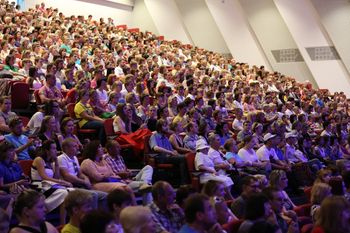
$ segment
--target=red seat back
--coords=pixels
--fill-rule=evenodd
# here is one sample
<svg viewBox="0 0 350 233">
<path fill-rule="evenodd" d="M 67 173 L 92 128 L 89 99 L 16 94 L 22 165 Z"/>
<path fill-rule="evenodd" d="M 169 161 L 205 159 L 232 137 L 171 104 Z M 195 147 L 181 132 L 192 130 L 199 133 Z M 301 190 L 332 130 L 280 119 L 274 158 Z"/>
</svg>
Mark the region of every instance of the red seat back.
<svg viewBox="0 0 350 233">
<path fill-rule="evenodd" d="M 22 82 L 15 82 L 11 87 L 11 94 L 12 108 L 15 109 L 25 109 L 29 106 L 30 100 L 29 84 Z"/>
<path fill-rule="evenodd" d="M 35 90 L 34 93 L 34 95 L 36 102 L 37 105 L 41 105 L 42 103 L 39 93 L 39 90 Z"/>
<path fill-rule="evenodd" d="M 76 119 L 75 112 L 74 113 L 75 103 L 71 103 L 67 105 L 67 108 L 68 114 L 71 118 Z"/>
<path fill-rule="evenodd" d="M 18 163 L 22 170 L 24 174 L 30 177 L 31 172 L 31 168 L 33 161 L 34 160 L 22 160 L 18 161 Z"/>
<path fill-rule="evenodd" d="M 117 136 L 116 135 L 114 131 L 113 124 L 114 119 L 112 118 L 107 118 L 109 119 L 105 119 L 104 123 L 104 127 L 105 131 L 107 137 L 113 136 Z"/>
</svg>

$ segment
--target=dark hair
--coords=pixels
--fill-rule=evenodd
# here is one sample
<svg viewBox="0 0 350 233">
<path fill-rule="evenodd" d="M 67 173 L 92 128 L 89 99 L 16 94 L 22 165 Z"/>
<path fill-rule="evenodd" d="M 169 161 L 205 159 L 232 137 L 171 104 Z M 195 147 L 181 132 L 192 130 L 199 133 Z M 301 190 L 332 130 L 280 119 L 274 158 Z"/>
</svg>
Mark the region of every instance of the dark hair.
<svg viewBox="0 0 350 233">
<path fill-rule="evenodd" d="M 53 161 L 48 161 L 47 158 L 47 151 L 49 151 L 52 144 L 55 144 L 56 145 L 55 141 L 51 140 L 45 140 L 42 144 L 42 146 L 39 151 L 38 156 L 39 156 L 46 162 L 55 162 Z"/>
<path fill-rule="evenodd" d="M 107 206 L 109 210 L 109 211 L 113 212 L 114 208 L 113 207 L 114 204 L 120 207 L 123 203 L 126 203 L 131 204 L 132 202 L 132 198 L 129 192 L 119 189 L 115 189 L 107 195 Z"/>
<path fill-rule="evenodd" d="M 157 181 L 154 185 L 153 183 L 152 190 L 152 195 L 154 200 L 158 200 L 161 196 L 164 196 L 165 192 L 165 186 L 167 185 L 171 185 L 168 182 L 164 181 Z"/>
<path fill-rule="evenodd" d="M 21 119 L 16 117 L 16 118 L 11 119 L 9 123 L 9 128 L 11 128 L 11 129 L 22 123 L 23 123 Z"/>
<path fill-rule="evenodd" d="M 192 223 L 196 220 L 196 216 L 198 212 L 204 212 L 205 210 L 205 201 L 209 201 L 209 199 L 206 195 L 202 194 L 193 194 L 186 199 L 185 204 L 184 213 L 185 211 L 185 218 L 187 223 Z"/>
<path fill-rule="evenodd" d="M 248 198 L 246 202 L 245 213 L 245 219 L 250 220 L 256 220 L 264 216 L 265 214 L 265 206 L 263 205 L 269 201 L 268 199 L 265 195 L 261 194 L 253 194 Z"/>
<path fill-rule="evenodd" d="M 0 145 L 0 161 L 4 161 L 6 158 L 6 152 L 7 152 L 12 149 L 15 149 L 14 145 L 10 143 L 5 140 L 6 141 L 1 142 Z"/>
<path fill-rule="evenodd" d="M 83 217 L 80 224 L 80 229 L 81 233 L 100 233 L 105 232 L 105 230 L 108 224 L 112 222 L 114 219 L 112 214 L 103 210 L 92 210 Z"/>
<path fill-rule="evenodd" d="M 274 233 L 280 228 L 277 225 L 275 226 L 267 222 L 263 221 L 259 221 L 255 223 L 254 223 L 251 228 L 250 227 L 249 233 Z"/>
<path fill-rule="evenodd" d="M 209 197 L 210 197 L 214 196 L 216 191 L 217 191 L 219 185 L 223 185 L 224 184 L 220 181 L 212 180 L 210 180 L 206 182 L 203 186 L 202 190 L 202 194 L 204 194 L 208 196 Z"/>
<path fill-rule="evenodd" d="M 62 134 L 66 133 L 64 132 L 65 130 L 64 129 L 68 122 L 72 121 L 73 122 L 75 121 L 70 117 L 65 117 L 61 122 L 61 128 L 60 126 L 61 132 Z"/>
<path fill-rule="evenodd" d="M 37 203 L 39 199 L 44 197 L 42 194 L 34 190 L 30 190 L 30 189 L 22 192 L 18 195 L 15 202 L 13 211 L 17 216 L 21 216 L 24 208 L 31 208 Z"/>
<path fill-rule="evenodd" d="M 179 187 L 176 192 L 176 203 L 181 207 L 184 203 L 185 200 L 192 194 L 196 193 L 196 190 L 191 186 L 193 185 L 183 185 Z"/>
<path fill-rule="evenodd" d="M 164 119 L 159 119 L 158 121 L 157 119 L 156 128 L 157 133 L 158 132 L 162 132 L 162 129 L 163 125 L 167 123 Z"/>
<path fill-rule="evenodd" d="M 96 155 L 98 148 L 101 144 L 100 141 L 96 140 L 92 140 L 94 141 L 89 142 L 85 147 L 83 151 L 83 154 L 84 158 L 91 159 L 93 162 L 96 158 Z"/>
<path fill-rule="evenodd" d="M 53 115 L 53 105 L 54 103 L 58 104 L 58 102 L 54 100 L 49 100 L 49 101 L 45 103 L 44 107 L 45 115 Z"/>
</svg>

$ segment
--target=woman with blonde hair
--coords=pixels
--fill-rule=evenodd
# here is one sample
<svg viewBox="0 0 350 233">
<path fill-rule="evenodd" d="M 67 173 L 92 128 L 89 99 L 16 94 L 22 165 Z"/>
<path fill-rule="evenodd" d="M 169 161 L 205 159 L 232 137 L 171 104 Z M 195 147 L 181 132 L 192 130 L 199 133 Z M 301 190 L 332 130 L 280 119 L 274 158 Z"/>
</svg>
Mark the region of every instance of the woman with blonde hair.
<svg viewBox="0 0 350 233">
<path fill-rule="evenodd" d="M 121 212 L 120 217 L 120 221 L 124 231 L 124 233 L 152 233 L 156 231 L 155 222 L 153 221 L 152 214 L 151 210 L 149 208 L 141 206 L 131 206 L 124 208 Z"/>
<path fill-rule="evenodd" d="M 284 203 L 283 205 L 286 210 L 292 210 L 295 206 L 294 204 L 288 195 L 284 190 L 288 185 L 288 179 L 285 171 L 281 170 L 273 170 L 270 174 L 269 178 L 270 182 L 270 186 L 282 192 L 282 193 L 284 197 Z"/>
<path fill-rule="evenodd" d="M 332 175 L 332 171 L 330 169 L 324 168 L 320 170 L 317 173 L 316 178 L 314 182 L 314 184 L 321 183 L 326 183 L 328 184 Z"/>
<path fill-rule="evenodd" d="M 331 196 L 331 188 L 328 184 L 324 183 L 318 183 L 314 185 L 313 186 L 311 190 L 311 205 L 312 203 L 311 210 L 311 215 L 313 222 L 316 222 L 319 212 L 321 203 L 326 197 Z"/>
<path fill-rule="evenodd" d="M 332 196 L 326 198 L 322 203 L 320 208 L 319 215 L 312 233 L 348 233 L 350 228 L 350 205 L 348 201 L 344 197 L 340 196 Z"/>
</svg>

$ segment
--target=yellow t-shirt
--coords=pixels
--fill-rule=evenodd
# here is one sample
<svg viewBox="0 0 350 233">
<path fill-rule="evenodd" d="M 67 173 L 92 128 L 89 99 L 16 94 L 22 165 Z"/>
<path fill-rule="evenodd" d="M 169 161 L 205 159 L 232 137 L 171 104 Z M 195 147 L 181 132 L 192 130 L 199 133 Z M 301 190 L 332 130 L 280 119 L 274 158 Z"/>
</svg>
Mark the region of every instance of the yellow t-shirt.
<svg viewBox="0 0 350 233">
<path fill-rule="evenodd" d="M 89 120 L 83 119 L 80 114 L 86 111 L 86 112 L 88 115 L 93 116 L 93 111 L 89 104 L 85 105 L 79 101 L 75 106 L 74 110 L 76 117 L 79 121 L 79 123 L 78 123 L 80 128 L 84 126 L 88 121 Z"/>
<path fill-rule="evenodd" d="M 80 233 L 80 232 L 79 228 L 72 225 L 68 223 L 68 224 L 65 225 L 61 231 L 61 233 Z"/>
</svg>

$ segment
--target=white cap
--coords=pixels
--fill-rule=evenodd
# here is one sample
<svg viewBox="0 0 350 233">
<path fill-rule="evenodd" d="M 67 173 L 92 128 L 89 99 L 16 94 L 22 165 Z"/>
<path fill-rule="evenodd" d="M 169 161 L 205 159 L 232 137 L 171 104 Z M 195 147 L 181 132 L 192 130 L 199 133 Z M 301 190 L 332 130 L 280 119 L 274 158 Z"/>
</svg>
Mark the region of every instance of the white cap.
<svg viewBox="0 0 350 233">
<path fill-rule="evenodd" d="M 266 134 L 265 134 L 263 139 L 264 139 L 265 142 L 268 141 L 268 140 L 273 138 L 277 136 L 277 135 L 269 133 L 268 133 Z"/>
<path fill-rule="evenodd" d="M 196 149 L 197 151 L 200 150 L 207 148 L 210 148 L 207 142 L 203 139 L 199 139 L 196 143 Z"/>
</svg>

